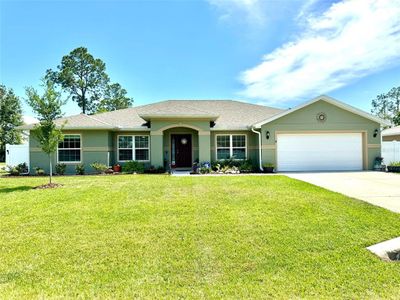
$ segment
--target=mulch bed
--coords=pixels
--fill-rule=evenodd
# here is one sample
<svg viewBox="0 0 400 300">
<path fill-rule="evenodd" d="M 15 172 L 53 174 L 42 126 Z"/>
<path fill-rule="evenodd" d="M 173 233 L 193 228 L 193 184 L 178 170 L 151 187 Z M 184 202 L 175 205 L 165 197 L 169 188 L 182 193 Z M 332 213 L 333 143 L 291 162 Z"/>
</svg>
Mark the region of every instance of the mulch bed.
<svg viewBox="0 0 400 300">
<path fill-rule="evenodd" d="M 62 184 L 52 183 L 51 184 L 49 183 L 47 184 L 41 185 L 34 188 L 35 189 L 44 189 L 55 188 L 63 186 Z"/>
</svg>

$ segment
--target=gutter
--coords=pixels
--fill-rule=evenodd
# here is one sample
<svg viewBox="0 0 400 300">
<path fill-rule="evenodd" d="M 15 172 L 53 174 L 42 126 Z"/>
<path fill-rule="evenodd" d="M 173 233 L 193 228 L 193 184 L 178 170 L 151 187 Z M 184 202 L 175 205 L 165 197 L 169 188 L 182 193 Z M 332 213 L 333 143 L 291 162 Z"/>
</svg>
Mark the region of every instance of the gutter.
<svg viewBox="0 0 400 300">
<path fill-rule="evenodd" d="M 254 126 L 252 126 L 250 130 L 258 135 L 259 145 L 259 150 L 258 148 L 259 156 L 259 167 L 260 171 L 263 171 L 262 162 L 262 145 L 261 132 L 255 130 Z"/>
</svg>

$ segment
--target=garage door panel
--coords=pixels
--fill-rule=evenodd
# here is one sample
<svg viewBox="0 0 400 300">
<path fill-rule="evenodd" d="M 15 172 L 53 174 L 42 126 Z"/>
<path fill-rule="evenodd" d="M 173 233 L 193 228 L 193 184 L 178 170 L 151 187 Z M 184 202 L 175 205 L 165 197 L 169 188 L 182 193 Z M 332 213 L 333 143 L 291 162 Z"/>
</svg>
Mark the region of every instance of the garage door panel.
<svg viewBox="0 0 400 300">
<path fill-rule="evenodd" d="M 329 171 L 338 170 L 362 170 L 362 137 L 361 133 L 328 133 L 324 134 L 278 134 L 277 139 L 277 167 L 278 171 L 321 171 L 325 170 Z"/>
</svg>

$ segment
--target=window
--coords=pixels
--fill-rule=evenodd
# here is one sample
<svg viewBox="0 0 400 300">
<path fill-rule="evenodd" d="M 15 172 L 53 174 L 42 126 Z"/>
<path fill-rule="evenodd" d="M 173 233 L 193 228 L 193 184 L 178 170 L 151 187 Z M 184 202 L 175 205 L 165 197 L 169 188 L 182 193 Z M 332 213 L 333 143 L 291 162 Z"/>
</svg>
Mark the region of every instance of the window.
<svg viewBox="0 0 400 300">
<path fill-rule="evenodd" d="M 58 162 L 73 163 L 80 163 L 81 161 L 81 136 L 78 134 L 66 134 L 63 141 L 59 143 L 58 148 Z"/>
<path fill-rule="evenodd" d="M 216 140 L 216 152 L 217 160 L 221 160 L 228 159 L 232 157 L 235 159 L 246 159 L 246 135 L 240 134 L 242 135 L 217 135 Z"/>
<path fill-rule="evenodd" d="M 144 161 L 149 161 L 149 136 L 118 136 L 118 161 L 127 161 L 131 160 Z"/>
</svg>

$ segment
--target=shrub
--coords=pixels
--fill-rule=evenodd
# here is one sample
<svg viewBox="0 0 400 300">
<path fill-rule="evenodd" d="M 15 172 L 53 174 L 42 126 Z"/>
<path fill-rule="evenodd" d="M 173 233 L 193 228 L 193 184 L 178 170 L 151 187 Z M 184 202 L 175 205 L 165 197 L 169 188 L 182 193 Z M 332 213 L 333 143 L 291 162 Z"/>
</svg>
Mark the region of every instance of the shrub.
<svg viewBox="0 0 400 300">
<path fill-rule="evenodd" d="M 144 164 L 140 162 L 136 161 L 128 161 L 123 165 L 122 170 L 124 172 L 132 174 L 133 173 L 144 173 L 145 167 L 144 169 Z"/>
<path fill-rule="evenodd" d="M 264 163 L 263 166 L 263 168 L 273 168 L 274 166 L 274 164 L 270 163 Z"/>
<path fill-rule="evenodd" d="M 162 174 L 166 172 L 165 168 L 161 166 L 157 167 L 157 168 L 153 166 L 149 166 L 151 167 L 147 169 L 143 172 L 150 174 Z"/>
<path fill-rule="evenodd" d="M 35 170 L 35 174 L 38 176 L 44 176 L 45 174 L 45 173 L 44 169 L 40 168 L 41 167 L 36 167 Z"/>
<path fill-rule="evenodd" d="M 28 167 L 26 163 L 22 163 L 15 166 L 7 166 L 7 168 L 12 176 L 19 176 L 19 175 L 28 173 Z"/>
<path fill-rule="evenodd" d="M 79 164 L 75 166 L 75 169 L 76 175 L 84 175 L 85 173 L 85 168 L 84 164 Z"/>
<path fill-rule="evenodd" d="M 20 174 L 19 169 L 18 171 L 17 167 L 14 167 L 10 166 L 9 168 L 8 166 L 9 172 L 12 176 L 19 176 Z"/>
<path fill-rule="evenodd" d="M 211 173 L 212 169 L 211 171 L 211 163 L 209 162 L 201 162 L 199 168 L 198 167 L 198 172 L 201 174 L 206 174 Z"/>
<path fill-rule="evenodd" d="M 249 173 L 253 171 L 254 169 L 252 162 L 250 160 L 246 160 L 241 164 L 240 164 L 238 168 L 241 173 Z"/>
<path fill-rule="evenodd" d="M 263 165 L 263 169 L 265 173 L 273 173 L 274 171 L 274 164 L 270 163 L 264 163 Z"/>
<path fill-rule="evenodd" d="M 240 172 L 247 173 L 254 171 L 254 167 L 252 162 L 250 159 L 246 160 L 235 160 L 231 158 L 229 159 L 223 160 L 215 162 L 213 162 L 211 168 L 215 171 L 219 173 L 236 173 Z"/>
<path fill-rule="evenodd" d="M 396 161 L 398 162 L 392 162 L 388 165 L 391 166 L 400 167 L 400 161 Z"/>
<path fill-rule="evenodd" d="M 26 163 L 25 162 L 23 163 L 18 164 L 15 168 L 18 170 L 19 174 L 29 173 L 28 172 L 28 167 Z"/>
<path fill-rule="evenodd" d="M 57 165 L 56 163 L 55 169 L 57 174 L 60 175 L 64 175 L 66 168 L 66 164 L 62 163 L 58 163 Z"/>
<path fill-rule="evenodd" d="M 95 169 L 97 173 L 101 174 L 106 173 L 104 172 L 109 169 L 108 168 L 105 164 L 102 164 L 98 162 L 95 162 L 90 165 L 93 169 Z"/>
</svg>

